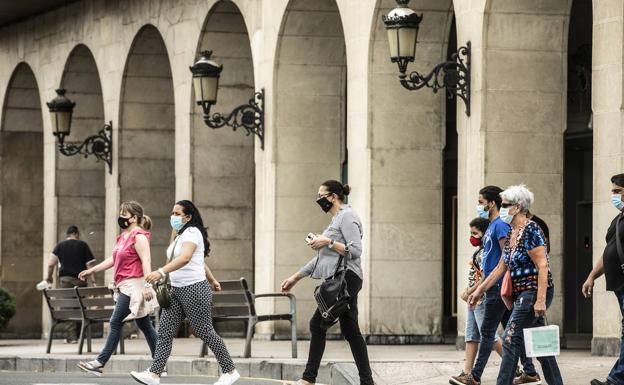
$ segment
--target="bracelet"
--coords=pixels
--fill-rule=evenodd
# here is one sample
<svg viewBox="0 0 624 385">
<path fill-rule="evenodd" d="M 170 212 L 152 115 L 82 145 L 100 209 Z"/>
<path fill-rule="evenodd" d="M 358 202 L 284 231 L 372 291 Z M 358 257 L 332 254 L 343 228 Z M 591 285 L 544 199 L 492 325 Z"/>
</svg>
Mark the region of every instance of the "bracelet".
<svg viewBox="0 0 624 385">
<path fill-rule="evenodd" d="M 158 268 L 157 271 L 161 274 L 162 278 L 165 278 L 166 277 L 166 273 L 164 271 L 162 267 L 160 268 Z"/>
</svg>

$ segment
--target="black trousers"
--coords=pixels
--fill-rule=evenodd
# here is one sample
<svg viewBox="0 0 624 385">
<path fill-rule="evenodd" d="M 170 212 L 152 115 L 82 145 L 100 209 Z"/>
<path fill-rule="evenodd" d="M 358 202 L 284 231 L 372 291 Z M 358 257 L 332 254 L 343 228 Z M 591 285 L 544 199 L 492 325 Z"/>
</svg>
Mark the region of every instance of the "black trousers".
<svg viewBox="0 0 624 385">
<path fill-rule="evenodd" d="M 350 309 L 341 315 L 339 319 L 341 331 L 345 338 L 349 343 L 359 373 L 361 385 L 374 385 L 368 355 L 366 343 L 359 329 L 358 319 L 357 296 L 362 287 L 362 280 L 353 272 L 349 270 L 346 274 L 345 279 L 347 283 L 347 288 L 351 298 L 350 303 Z M 326 330 L 321 327 L 322 318 L 320 313 L 317 309 L 310 321 L 310 326 L 311 338 L 307 365 L 302 377 L 303 380 L 313 383 L 315 382 L 326 345 Z"/>
</svg>

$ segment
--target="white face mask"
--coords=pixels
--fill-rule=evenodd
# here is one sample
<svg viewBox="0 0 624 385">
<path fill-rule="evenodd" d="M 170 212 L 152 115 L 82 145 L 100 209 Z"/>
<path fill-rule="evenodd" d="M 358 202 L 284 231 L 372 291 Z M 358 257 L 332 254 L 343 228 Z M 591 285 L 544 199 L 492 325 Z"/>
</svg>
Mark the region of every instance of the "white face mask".
<svg viewBox="0 0 624 385">
<path fill-rule="evenodd" d="M 510 208 L 501 208 L 499 214 L 500 217 L 502 221 L 508 224 L 511 224 L 512 221 L 514 216 L 509 214 Z"/>
<path fill-rule="evenodd" d="M 620 211 L 624 209 L 624 203 L 622 200 L 622 195 L 620 194 L 612 194 L 611 199 L 611 203 Z"/>
</svg>

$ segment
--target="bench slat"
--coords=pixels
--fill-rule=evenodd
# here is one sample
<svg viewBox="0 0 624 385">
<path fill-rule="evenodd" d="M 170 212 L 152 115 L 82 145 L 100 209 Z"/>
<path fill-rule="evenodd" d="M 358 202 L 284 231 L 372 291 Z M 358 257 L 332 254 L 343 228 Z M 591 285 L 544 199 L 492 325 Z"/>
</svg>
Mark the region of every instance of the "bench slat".
<svg viewBox="0 0 624 385">
<path fill-rule="evenodd" d="M 115 302 L 111 296 L 108 297 L 92 298 L 82 298 L 81 300 L 83 304 L 85 307 L 100 306 L 115 306 Z"/>
<path fill-rule="evenodd" d="M 76 293 L 74 289 L 72 288 L 67 288 L 63 289 L 45 289 L 45 292 L 48 297 L 53 298 L 72 298 L 76 297 Z"/>
<path fill-rule="evenodd" d="M 213 307 L 213 314 L 215 317 L 234 316 L 249 316 L 249 308 L 246 306 L 222 306 L 218 307 Z"/>
<path fill-rule="evenodd" d="M 62 319 L 73 318 L 80 319 L 82 318 L 82 314 L 80 310 L 57 310 L 51 309 L 52 317 L 56 319 Z"/>
<path fill-rule="evenodd" d="M 214 293 L 213 298 L 213 302 L 215 305 L 225 303 L 230 303 L 247 304 L 247 296 L 243 293 Z"/>
<path fill-rule="evenodd" d="M 98 287 L 79 287 L 77 290 L 79 294 L 81 297 L 111 295 L 111 291 L 108 287 L 100 286 Z"/>
<path fill-rule="evenodd" d="M 219 281 L 221 286 L 222 291 L 241 291 L 241 293 L 244 289 L 239 280 L 227 280 L 225 281 Z"/>
<path fill-rule="evenodd" d="M 85 317 L 89 319 L 106 319 L 110 318 L 113 312 L 113 309 L 86 309 L 85 312 Z"/>
<path fill-rule="evenodd" d="M 65 298 L 59 299 L 55 298 L 51 298 L 50 300 L 49 298 L 49 305 L 54 308 L 80 308 L 80 304 L 77 298 Z"/>
</svg>

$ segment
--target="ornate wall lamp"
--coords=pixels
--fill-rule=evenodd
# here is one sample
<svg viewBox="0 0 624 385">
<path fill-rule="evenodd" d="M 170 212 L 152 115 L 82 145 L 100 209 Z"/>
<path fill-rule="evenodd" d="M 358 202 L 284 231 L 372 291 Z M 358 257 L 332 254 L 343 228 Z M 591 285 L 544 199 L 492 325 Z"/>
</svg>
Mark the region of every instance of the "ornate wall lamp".
<svg viewBox="0 0 624 385">
<path fill-rule="evenodd" d="M 202 106 L 205 124 L 214 129 L 220 128 L 224 126 L 229 126 L 235 131 L 241 127 L 245 129 L 248 136 L 253 133 L 259 137 L 261 144 L 261 148 L 264 149 L 264 90 L 255 93 L 248 103 L 239 106 L 235 108 L 228 114 L 214 113 L 210 116 L 210 110 L 211 106 L 216 104 L 217 100 L 219 78 L 222 70 L 222 65 L 218 64 L 210 59 L 212 51 L 202 51 L 199 59 L 190 69 L 193 75 L 193 85 L 197 104 Z"/>
<path fill-rule="evenodd" d="M 46 103 L 49 109 L 51 117 L 53 133 L 58 139 L 58 146 L 60 153 L 66 156 L 71 156 L 79 154 L 84 155 L 85 158 L 92 155 L 108 164 L 109 169 L 109 173 L 112 173 L 112 122 L 105 123 L 103 128 L 95 135 L 90 136 L 81 143 L 77 142 L 65 142 L 65 137 L 70 135 L 72 116 L 75 103 L 65 97 L 66 89 L 56 89 L 57 96 L 54 99 Z"/>
<path fill-rule="evenodd" d="M 460 97 L 466 105 L 466 115 L 470 117 L 470 65 L 471 45 L 470 41 L 453 53 L 450 60 L 437 64 L 429 74 L 423 75 L 415 71 L 406 74 L 408 63 L 413 62 L 415 57 L 419 25 L 423 18 L 423 14 L 419 15 L 407 6 L 410 0 L 396 0 L 398 7 L 389 12 L 383 19 L 388 35 L 391 57 L 391 61 L 398 64 L 400 83 L 407 89 L 411 91 L 420 89 L 426 86 L 432 89 L 435 94 L 440 88 L 446 88 L 448 98 Z"/>
</svg>

